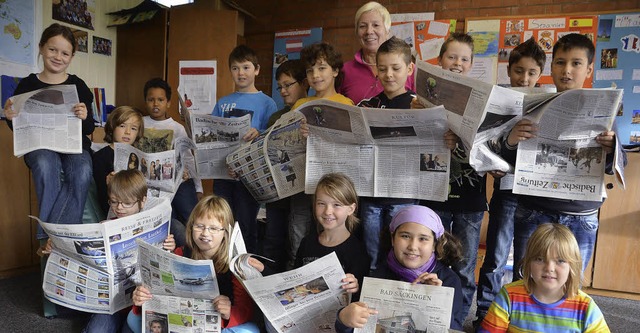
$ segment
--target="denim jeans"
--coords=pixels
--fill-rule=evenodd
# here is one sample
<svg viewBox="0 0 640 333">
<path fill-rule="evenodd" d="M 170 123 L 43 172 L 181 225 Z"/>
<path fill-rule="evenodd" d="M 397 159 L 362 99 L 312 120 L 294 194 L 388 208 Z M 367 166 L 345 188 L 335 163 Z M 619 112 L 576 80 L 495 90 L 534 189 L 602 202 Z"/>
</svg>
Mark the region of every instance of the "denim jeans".
<svg viewBox="0 0 640 333">
<path fill-rule="evenodd" d="M 31 171 L 39 206 L 39 218 L 43 221 L 56 224 L 81 224 L 85 204 L 90 183 L 92 179 L 92 161 L 89 152 L 83 150 L 81 154 L 63 154 L 41 148 L 24 155 L 25 162 Z M 37 239 L 48 238 L 38 224 Z"/>
<path fill-rule="evenodd" d="M 198 201 L 195 188 L 194 179 L 188 179 L 180 184 L 175 194 L 171 204 L 172 206 L 172 218 L 181 221 L 185 226 L 193 209 L 197 205 Z"/>
<path fill-rule="evenodd" d="M 514 237 L 514 263 L 517 263 L 517 268 L 514 264 L 514 281 L 521 279 L 520 268 L 521 261 L 524 257 L 527 242 L 529 238 L 539 225 L 546 223 L 559 223 L 569 228 L 575 237 L 579 246 L 582 259 L 582 271 L 583 273 L 592 255 L 597 233 L 598 225 L 599 225 L 597 212 L 590 215 L 573 215 L 558 213 L 554 213 L 529 209 L 519 204 L 515 214 Z"/>
<path fill-rule="evenodd" d="M 463 257 L 461 261 L 452 266 L 452 268 L 460 278 L 461 282 L 463 299 L 463 307 L 460 314 L 461 318 L 456 318 L 457 321 L 463 323 L 469 311 L 476 290 L 475 275 L 474 276 L 480 239 L 480 231 L 484 212 L 457 212 L 434 210 L 441 218 L 445 230 L 449 230 L 453 235 L 459 239 L 462 245 L 462 249 Z"/>
<path fill-rule="evenodd" d="M 502 279 L 504 275 L 504 269 L 507 262 L 513 238 L 514 228 L 514 216 L 518 201 L 517 195 L 510 193 L 494 192 L 490 202 L 489 221 L 486 238 L 486 252 L 484 261 L 479 273 L 479 279 L 477 293 L 477 309 L 476 314 L 481 321 L 486 314 L 495 297 L 502 287 Z"/>
<path fill-rule="evenodd" d="M 128 312 L 118 311 L 112 315 L 106 314 L 93 314 L 85 327 L 82 331 L 84 333 L 116 333 L 120 332 L 123 327 L 126 320 Z"/>
<path fill-rule="evenodd" d="M 380 262 L 386 260 L 386 254 L 380 254 L 381 234 L 382 230 L 387 229 L 391 222 L 392 218 L 398 210 L 411 204 L 400 204 L 396 205 L 382 204 L 375 201 L 375 199 L 367 197 L 360 197 L 360 209 L 363 228 L 363 239 L 368 253 L 371 260 L 370 269 L 375 270 Z"/>
<path fill-rule="evenodd" d="M 233 215 L 235 219 L 239 223 L 243 236 L 248 253 L 256 253 L 257 247 L 257 217 L 260 206 L 251 194 L 246 188 L 242 182 L 233 180 L 215 179 L 213 189 L 215 194 L 227 200 L 232 210 Z"/>
</svg>

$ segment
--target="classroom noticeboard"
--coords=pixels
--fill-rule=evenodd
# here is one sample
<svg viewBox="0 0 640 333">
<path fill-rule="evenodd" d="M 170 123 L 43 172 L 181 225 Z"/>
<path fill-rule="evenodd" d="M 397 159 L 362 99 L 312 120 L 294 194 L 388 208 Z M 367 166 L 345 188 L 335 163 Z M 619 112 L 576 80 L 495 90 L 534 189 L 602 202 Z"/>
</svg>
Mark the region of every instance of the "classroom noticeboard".
<svg viewBox="0 0 640 333">
<path fill-rule="evenodd" d="M 424 61 L 437 66 L 438 61 L 437 59 L 441 46 L 448 37 L 450 33 L 455 31 L 456 25 L 456 20 L 452 19 L 450 20 L 419 20 L 407 22 L 392 22 L 391 34 L 407 42 L 411 47 L 416 57 L 416 61 Z"/>
</svg>

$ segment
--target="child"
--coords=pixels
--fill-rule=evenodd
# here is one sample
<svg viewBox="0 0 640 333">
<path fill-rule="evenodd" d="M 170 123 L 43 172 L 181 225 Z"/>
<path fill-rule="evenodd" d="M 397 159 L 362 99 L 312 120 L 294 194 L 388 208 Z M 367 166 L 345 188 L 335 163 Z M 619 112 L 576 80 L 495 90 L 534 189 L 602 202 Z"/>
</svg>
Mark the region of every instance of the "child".
<svg viewBox="0 0 640 333">
<path fill-rule="evenodd" d="M 247 114 L 251 114 L 251 129 L 242 139 L 248 142 L 256 138 L 260 132 L 266 130 L 268 121 L 272 114 L 276 112 L 276 105 L 274 101 L 255 87 L 255 78 L 259 74 L 260 68 L 257 55 L 252 49 L 245 45 L 240 45 L 233 49 L 229 56 L 229 68 L 236 87 L 236 92 L 220 98 L 214 108 L 212 115 L 227 118 L 243 116 Z M 231 207 L 234 216 L 238 221 L 249 253 L 256 253 L 257 245 L 257 217 L 259 205 L 247 189 L 240 181 L 235 180 L 215 179 L 213 188 L 214 193 L 226 199 Z"/>
<path fill-rule="evenodd" d="M 415 93 L 406 89 L 406 81 L 412 75 L 414 68 L 409 45 L 395 36 L 381 44 L 378 49 L 376 59 L 379 80 L 383 88 L 383 92 L 374 97 L 361 101 L 357 106 L 377 108 L 410 109 Z M 410 199 L 360 197 L 361 212 L 363 221 L 364 242 L 371 260 L 371 270 L 376 270 L 378 262 L 385 260 L 379 255 L 380 235 L 383 228 L 387 228 L 393 215 L 404 206 L 417 204 L 418 200 Z"/>
<path fill-rule="evenodd" d="M 528 241 L 522 267 L 524 279 L 504 286 L 492 304 L 478 332 L 504 332 L 508 331 L 547 332 L 606 332 L 610 331 L 600 310 L 591 297 L 579 289 L 582 263 L 579 246 L 571 231 L 566 227 L 557 223 L 540 224 Z"/>
<path fill-rule="evenodd" d="M 295 60 L 288 60 L 279 65 L 276 71 L 277 90 L 280 94 L 284 102 L 285 107 L 272 115 L 269 119 L 267 127 L 271 127 L 282 115 L 290 111 L 292 106 L 300 99 L 307 97 L 309 86 L 306 76 L 306 71 L 305 66 L 302 60 L 297 59 Z"/>
<path fill-rule="evenodd" d="M 143 137 L 144 131 L 142 114 L 135 108 L 128 106 L 120 106 L 113 110 L 109 115 L 104 128 L 105 132 L 104 141 L 110 144 L 96 152 L 93 156 L 93 175 L 97 190 L 98 199 L 102 212 L 102 216 L 106 216 L 109 210 L 107 190 L 107 178 L 114 170 L 114 143 L 118 142 L 132 145 Z"/>
<path fill-rule="evenodd" d="M 445 140 L 451 151 L 450 186 L 448 198 L 445 202 L 423 201 L 422 204 L 431 208 L 439 215 L 446 229 L 451 231 L 456 237 L 462 241 L 464 251 L 462 260 L 454 264 L 452 268 L 460 277 L 462 285 L 463 309 L 460 320 L 464 320 L 470 308 L 476 288 L 474 272 L 476 266 L 477 252 L 480 240 L 480 229 L 484 213 L 487 209 L 486 194 L 486 178 L 476 173 L 469 163 L 468 156 L 461 143 L 457 142 L 458 138 L 450 129 L 445 135 Z M 471 69 L 473 58 L 473 38 L 467 34 L 459 33 L 452 33 L 442 46 L 438 58 L 439 63 L 443 69 L 456 73 L 467 75 Z"/>
<path fill-rule="evenodd" d="M 171 103 L 171 97 L 172 93 L 171 88 L 166 81 L 159 78 L 155 78 L 146 82 L 144 88 L 144 94 L 147 111 L 150 115 L 144 117 L 144 125 L 148 135 L 151 132 L 166 131 L 169 136 L 172 140 L 161 147 L 145 147 L 144 138 L 138 145 L 140 149 L 146 152 L 158 152 L 173 149 L 175 140 L 187 136 L 184 126 L 171 118 L 167 113 Z M 200 180 L 192 175 L 187 175 L 191 178 L 182 181 L 175 194 L 172 203 L 172 217 L 184 223 L 187 219 L 196 203 L 203 192 L 202 184 Z M 192 170 L 195 170 L 195 159 L 190 151 L 185 158 L 185 164 L 190 165 Z M 161 179 L 161 165 L 157 159 L 155 166 L 156 167 L 155 174 L 156 179 Z"/>
<path fill-rule="evenodd" d="M 461 250 L 459 241 L 444 229 L 439 216 L 429 208 L 417 205 L 412 205 L 401 208 L 393 218 L 389 227 L 392 247 L 387 256 L 386 261 L 380 264 L 372 277 L 409 282 L 451 287 L 455 289 L 450 329 L 461 330 L 464 319 L 460 314 L 462 310 L 462 299 L 460 278 L 448 267 L 460 259 Z M 351 332 L 353 328 L 363 328 L 368 318 L 376 310 L 368 309 L 366 304 L 361 302 L 355 302 L 340 310 L 336 322 L 336 332 Z"/>
<path fill-rule="evenodd" d="M 295 269 L 333 252 L 335 252 L 346 274 L 342 288 L 353 294 L 353 299 L 358 300 L 358 292 L 364 276 L 369 270 L 369 259 L 364 246 L 353 234 L 359 220 L 355 215 L 358 199 L 354 185 L 348 177 L 340 173 L 330 173 L 323 176 L 318 182 L 314 196 L 314 213 L 318 226 L 319 234 L 311 233 L 301 241 L 296 257 Z"/>
<path fill-rule="evenodd" d="M 187 224 L 187 247 L 183 254 L 197 260 L 212 260 L 215 268 L 220 295 L 213 300 L 214 309 L 220 313 L 222 318 L 223 333 L 240 332 L 260 332 L 256 324 L 248 321 L 252 318 L 254 305 L 250 297 L 242 285 L 230 271 L 228 265 L 229 231 L 234 221 L 230 206 L 223 198 L 213 195 L 204 198 L 195 206 Z M 145 286 L 138 286 L 133 293 L 133 301 L 136 306 L 129 315 L 128 322 L 131 329 L 135 332 L 140 332 L 142 325 L 140 311 L 140 306 L 153 297 L 150 291 Z"/>
<path fill-rule="evenodd" d="M 517 209 L 515 213 L 514 234 L 514 262 L 519 263 L 523 256 L 527 240 L 539 224 L 551 222 L 558 223 L 565 225 L 572 231 L 578 242 L 582 259 L 582 271 L 586 268 L 592 254 L 598 227 L 598 211 L 603 201 L 588 201 L 560 199 L 534 196 L 520 195 Z M 574 33 L 565 35 L 558 40 L 553 48 L 551 70 L 551 75 L 558 92 L 582 87 L 586 79 L 590 77 L 593 72 L 593 60 L 595 49 L 592 41 L 584 35 Z M 501 154 L 510 164 L 515 164 L 518 142 L 534 137 L 536 132 L 536 125 L 527 119 L 523 119 L 515 125 L 503 143 Z M 615 132 L 608 131 L 597 135 L 596 140 L 607 153 L 607 172 L 612 172 L 613 151 L 615 146 L 616 138 Z M 621 151 L 622 157 L 626 160 L 625 152 Z M 514 281 L 518 279 L 518 273 L 514 275 Z M 519 271 L 514 268 L 514 273 Z"/>
<path fill-rule="evenodd" d="M 512 193 L 510 189 L 501 190 L 501 178 L 506 174 L 498 171 L 491 173 L 494 178 L 494 189 L 489 208 L 489 221 L 486 239 L 486 254 L 479 275 L 477 294 L 476 327 L 481 323 L 496 294 L 499 292 L 513 237 L 514 219 L 514 214 L 518 203 L 517 196 Z M 509 64 L 507 68 L 512 87 L 534 87 L 540 77 L 546 61 L 546 54 L 533 38 L 512 49 L 509 58 Z"/>
<path fill-rule="evenodd" d="M 313 44 L 302 49 L 301 54 L 301 59 L 305 65 L 307 78 L 309 85 L 315 90 L 316 95 L 312 97 L 303 98 L 297 101 L 291 109 L 296 110 L 300 105 L 313 100 L 322 98 L 349 105 L 355 105 L 350 99 L 341 94 L 337 93 L 336 89 L 341 83 L 343 74 L 341 71 L 343 64 L 340 53 L 335 50 L 333 46 L 325 42 Z"/>
</svg>

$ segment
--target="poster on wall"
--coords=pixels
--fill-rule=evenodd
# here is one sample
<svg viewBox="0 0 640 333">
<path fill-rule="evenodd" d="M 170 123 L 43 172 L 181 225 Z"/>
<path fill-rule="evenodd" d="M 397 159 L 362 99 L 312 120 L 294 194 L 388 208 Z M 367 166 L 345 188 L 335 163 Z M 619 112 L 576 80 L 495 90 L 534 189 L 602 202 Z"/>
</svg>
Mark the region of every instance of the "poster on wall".
<svg viewBox="0 0 640 333">
<path fill-rule="evenodd" d="M 455 32 L 456 20 L 433 20 L 433 13 L 424 13 L 419 17 L 407 17 L 403 15 L 395 17 L 392 15 L 391 35 L 401 39 L 411 46 L 413 54 L 418 61 L 425 61 L 435 65 L 437 64 L 437 58 L 442 45 L 451 32 Z"/>
<path fill-rule="evenodd" d="M 618 112 L 615 123 L 617 135 L 622 144 L 640 145 L 640 29 L 640 13 L 627 13 L 625 14 L 612 14 L 600 15 L 597 34 L 596 53 L 594 60 L 594 76 L 593 87 L 604 88 L 614 86 L 624 89 L 622 105 Z"/>
<path fill-rule="evenodd" d="M 216 103 L 217 60 L 201 61 L 188 61 L 184 60 L 179 62 L 179 80 L 178 91 L 186 106 L 190 111 L 196 114 L 211 114 Z"/>
<path fill-rule="evenodd" d="M 95 36 L 93 36 L 93 47 L 92 49 L 93 53 L 98 54 L 106 55 L 107 56 L 111 56 L 112 52 L 112 44 L 111 40 Z"/>
<path fill-rule="evenodd" d="M 74 36 L 76 42 L 77 48 L 76 46 L 76 51 L 86 53 L 88 53 L 88 33 L 87 31 L 71 28 L 71 30 Z"/>
<path fill-rule="evenodd" d="M 274 45 L 273 69 L 272 86 L 272 98 L 276 103 L 278 110 L 284 108 L 284 103 L 277 88 L 277 84 L 275 76 L 277 68 L 284 62 L 288 60 L 300 59 L 300 52 L 304 47 L 320 41 L 322 40 L 322 28 L 310 28 L 312 29 L 298 30 L 292 30 L 277 32 L 276 31 Z"/>
<path fill-rule="evenodd" d="M 87 29 L 94 30 L 95 10 L 95 0 L 52 0 L 52 19 L 64 22 Z"/>
</svg>

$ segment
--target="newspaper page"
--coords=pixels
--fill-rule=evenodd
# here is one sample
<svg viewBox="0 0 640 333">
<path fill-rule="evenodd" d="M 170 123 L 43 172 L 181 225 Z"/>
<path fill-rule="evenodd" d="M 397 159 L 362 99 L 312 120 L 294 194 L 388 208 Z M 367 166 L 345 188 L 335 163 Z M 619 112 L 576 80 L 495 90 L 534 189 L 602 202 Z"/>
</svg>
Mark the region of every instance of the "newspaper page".
<svg viewBox="0 0 640 333">
<path fill-rule="evenodd" d="M 114 143 L 114 171 L 117 172 L 121 170 L 136 169 L 141 171 L 146 180 L 148 187 L 158 189 L 166 192 L 175 193 L 181 182 L 184 171 L 184 157 L 185 150 L 178 149 L 174 150 L 170 150 L 154 153 L 146 153 L 128 144 L 120 143 Z M 176 140 L 176 145 L 180 140 Z"/>
<path fill-rule="evenodd" d="M 306 146 L 306 139 L 300 134 L 300 128 L 302 116 L 294 112 L 290 112 L 283 114 L 274 125 L 251 142 L 243 145 L 227 156 L 227 164 L 237 175 L 257 201 L 261 203 L 270 202 L 296 194 L 304 190 Z"/>
<path fill-rule="evenodd" d="M 80 154 L 82 150 L 82 121 L 72 111 L 75 104 L 79 103 L 79 99 L 75 85 L 56 85 L 14 96 L 9 99 L 14 103 L 12 107 L 18 114 L 13 120 L 13 141 L 14 155 L 20 157 L 25 154 L 38 149 L 45 149 L 68 154 Z"/>
<path fill-rule="evenodd" d="M 52 241 L 53 249 L 46 266 L 43 279 L 43 289 L 45 297 L 57 304 L 81 311 L 96 313 L 110 314 L 132 305 L 131 294 L 140 279 L 136 264 L 138 248 L 135 239 L 142 239 L 159 248 L 170 232 L 171 207 L 169 200 L 160 200 L 157 205 L 139 213 L 126 217 L 94 224 L 52 224 L 40 221 L 39 222 Z"/>
<path fill-rule="evenodd" d="M 221 332 L 221 315 L 214 310 L 213 299 L 220 295 L 213 263 L 211 260 L 193 260 L 157 248 L 139 240 L 139 254 L 138 259 L 143 285 L 147 286 L 153 294 L 153 298 L 142 305 L 142 319 L 144 327 L 150 327 L 155 324 L 166 328 L 172 332 Z"/>
<path fill-rule="evenodd" d="M 611 129 L 622 95 L 622 90 L 610 89 L 576 89 L 553 94 L 526 95 L 524 107 L 526 117 L 538 125 L 536 137 L 520 142 L 518 146 L 513 193 L 572 200 L 601 201 L 606 192 L 603 184 L 606 159 L 606 154 L 602 146 L 594 140 L 598 134 Z"/>
<path fill-rule="evenodd" d="M 425 109 L 400 110 L 390 109 L 370 109 L 347 105 L 325 100 L 316 100 L 302 105 L 296 110 L 305 116 L 309 127 L 310 134 L 307 140 L 306 176 L 305 193 L 314 193 L 316 184 L 323 175 L 332 172 L 342 172 L 352 180 L 360 196 L 403 198 L 410 198 L 441 201 L 446 200 L 448 189 L 450 163 L 450 150 L 446 148 L 443 137 L 447 129 L 445 109 L 441 106 Z"/>
<path fill-rule="evenodd" d="M 363 283 L 360 301 L 366 303 L 368 307 L 378 310 L 378 314 L 370 316 L 365 326 L 360 329 L 355 329 L 354 333 L 369 333 L 397 331 L 410 332 L 440 332 L 444 333 L 448 332 L 452 313 L 454 294 L 454 288 L 441 286 L 433 286 L 421 284 L 412 284 L 407 282 L 365 277 Z"/>
<path fill-rule="evenodd" d="M 271 325 L 270 330 L 281 333 L 286 332 L 335 332 L 334 325 L 337 311 L 348 304 L 349 296 L 341 287 L 345 274 L 335 252 L 328 255 L 297 269 L 261 278 L 256 278 L 244 281 L 245 287 L 265 316 Z"/>
<path fill-rule="evenodd" d="M 485 82 L 448 71 L 427 63 L 419 62 L 417 66 L 416 83 L 416 92 L 420 101 L 426 106 L 443 105 L 448 112 L 448 124 L 450 129 L 459 136 L 469 156 L 469 163 L 478 172 L 497 170 L 502 171 L 509 171 L 509 165 L 498 154 L 494 153 L 483 144 L 489 140 L 500 136 L 517 122 L 522 114 L 523 92 L 490 84 Z"/>
</svg>

